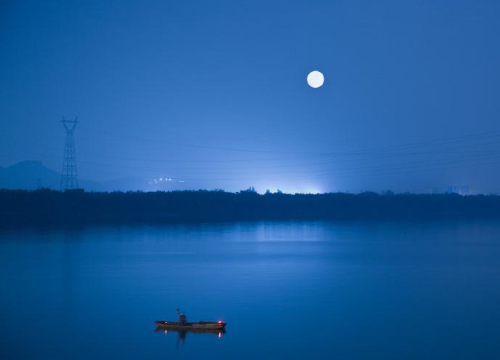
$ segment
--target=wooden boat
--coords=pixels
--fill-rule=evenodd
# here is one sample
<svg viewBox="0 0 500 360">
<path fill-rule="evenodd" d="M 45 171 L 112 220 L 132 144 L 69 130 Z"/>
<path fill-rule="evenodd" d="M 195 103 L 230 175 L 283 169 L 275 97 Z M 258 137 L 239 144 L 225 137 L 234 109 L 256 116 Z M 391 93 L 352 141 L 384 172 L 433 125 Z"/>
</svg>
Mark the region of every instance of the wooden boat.
<svg viewBox="0 0 500 360">
<path fill-rule="evenodd" d="M 225 329 L 173 329 L 171 328 L 167 329 L 159 327 L 156 327 L 155 332 L 167 333 L 171 332 L 174 333 L 188 333 L 186 332 L 197 334 L 211 334 L 216 335 L 219 337 L 227 333 Z"/>
<path fill-rule="evenodd" d="M 222 330 L 226 325 L 226 323 L 222 321 L 212 322 L 207 322 L 203 321 L 197 322 L 189 322 L 182 324 L 178 322 L 164 321 L 155 321 L 155 323 L 159 328 L 169 330 L 169 329 L 174 330 L 198 331 L 203 330 Z"/>
</svg>

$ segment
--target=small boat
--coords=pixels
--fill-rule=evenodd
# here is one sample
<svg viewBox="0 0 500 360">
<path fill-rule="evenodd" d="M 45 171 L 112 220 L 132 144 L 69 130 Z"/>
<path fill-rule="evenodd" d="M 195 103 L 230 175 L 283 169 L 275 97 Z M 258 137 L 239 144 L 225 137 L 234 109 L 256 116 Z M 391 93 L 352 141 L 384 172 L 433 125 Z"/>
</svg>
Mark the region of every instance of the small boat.
<svg viewBox="0 0 500 360">
<path fill-rule="evenodd" d="M 222 321 L 212 322 L 207 322 L 203 321 L 197 322 L 189 322 L 182 324 L 178 322 L 166 321 L 155 321 L 155 323 L 159 328 L 163 329 L 195 331 L 206 330 L 223 330 L 226 325 L 226 323 Z"/>
<path fill-rule="evenodd" d="M 166 334 L 171 332 L 174 333 L 178 333 L 182 334 L 184 333 L 205 334 L 210 334 L 217 335 L 219 338 L 223 336 L 222 335 L 226 334 L 226 330 L 224 329 L 179 329 L 167 328 L 169 329 L 158 327 L 158 325 L 154 331 L 156 332 L 160 332 Z"/>
</svg>

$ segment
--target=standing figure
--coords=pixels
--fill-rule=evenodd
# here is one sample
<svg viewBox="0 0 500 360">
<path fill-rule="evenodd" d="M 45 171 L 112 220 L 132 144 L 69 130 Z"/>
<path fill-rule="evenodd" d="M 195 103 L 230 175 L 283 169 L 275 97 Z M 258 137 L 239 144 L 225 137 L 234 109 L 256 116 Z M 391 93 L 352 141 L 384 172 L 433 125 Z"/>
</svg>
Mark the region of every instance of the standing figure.
<svg viewBox="0 0 500 360">
<path fill-rule="evenodd" d="M 184 311 L 180 311 L 179 307 L 177 307 L 176 310 L 177 310 L 178 318 L 178 323 L 181 325 L 186 325 L 187 323 L 187 317 Z"/>
</svg>

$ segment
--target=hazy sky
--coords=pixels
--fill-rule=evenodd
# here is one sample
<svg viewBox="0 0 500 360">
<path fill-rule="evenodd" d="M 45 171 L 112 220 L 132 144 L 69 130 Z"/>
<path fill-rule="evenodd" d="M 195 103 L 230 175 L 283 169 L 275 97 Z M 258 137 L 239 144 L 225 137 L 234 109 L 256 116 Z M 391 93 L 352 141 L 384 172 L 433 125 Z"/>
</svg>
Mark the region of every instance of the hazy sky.
<svg viewBox="0 0 500 360">
<path fill-rule="evenodd" d="M 500 1 L 463 0 L 305 1 L 187 1 L 4 1 L 0 2 L 0 167 L 32 158 L 56 170 L 61 170 L 64 136 L 60 118 L 78 116 L 81 122 L 75 134 L 80 178 L 98 180 L 137 176 L 147 179 L 167 177 L 186 182 L 168 185 L 174 188 L 221 188 L 232 191 L 254 186 L 260 191 L 280 189 L 292 192 L 362 190 L 426 191 L 451 185 L 468 185 L 473 192 L 500 192 L 500 84 Z M 308 72 L 319 69 L 325 76 L 325 86 L 314 90 L 305 83 Z"/>
</svg>

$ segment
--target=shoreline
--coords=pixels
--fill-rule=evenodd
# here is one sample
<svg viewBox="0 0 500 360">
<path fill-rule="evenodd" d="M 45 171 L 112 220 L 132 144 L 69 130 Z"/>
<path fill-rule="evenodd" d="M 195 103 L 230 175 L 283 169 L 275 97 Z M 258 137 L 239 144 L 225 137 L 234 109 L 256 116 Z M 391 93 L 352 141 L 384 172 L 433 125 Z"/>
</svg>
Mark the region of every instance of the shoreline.
<svg viewBox="0 0 500 360">
<path fill-rule="evenodd" d="M 45 189 L 35 191 L 17 190 L 0 190 L 0 228 L 75 227 L 94 225 L 143 225 L 214 223 L 242 221 L 380 221 L 489 219 L 500 218 L 500 196 L 492 195 L 424 194 L 379 194 L 370 192 L 357 194 L 337 193 L 315 194 L 260 194 L 246 191 L 235 193 L 220 191 L 126 192 L 86 192 L 82 190 L 75 190 L 63 192 Z"/>
</svg>

